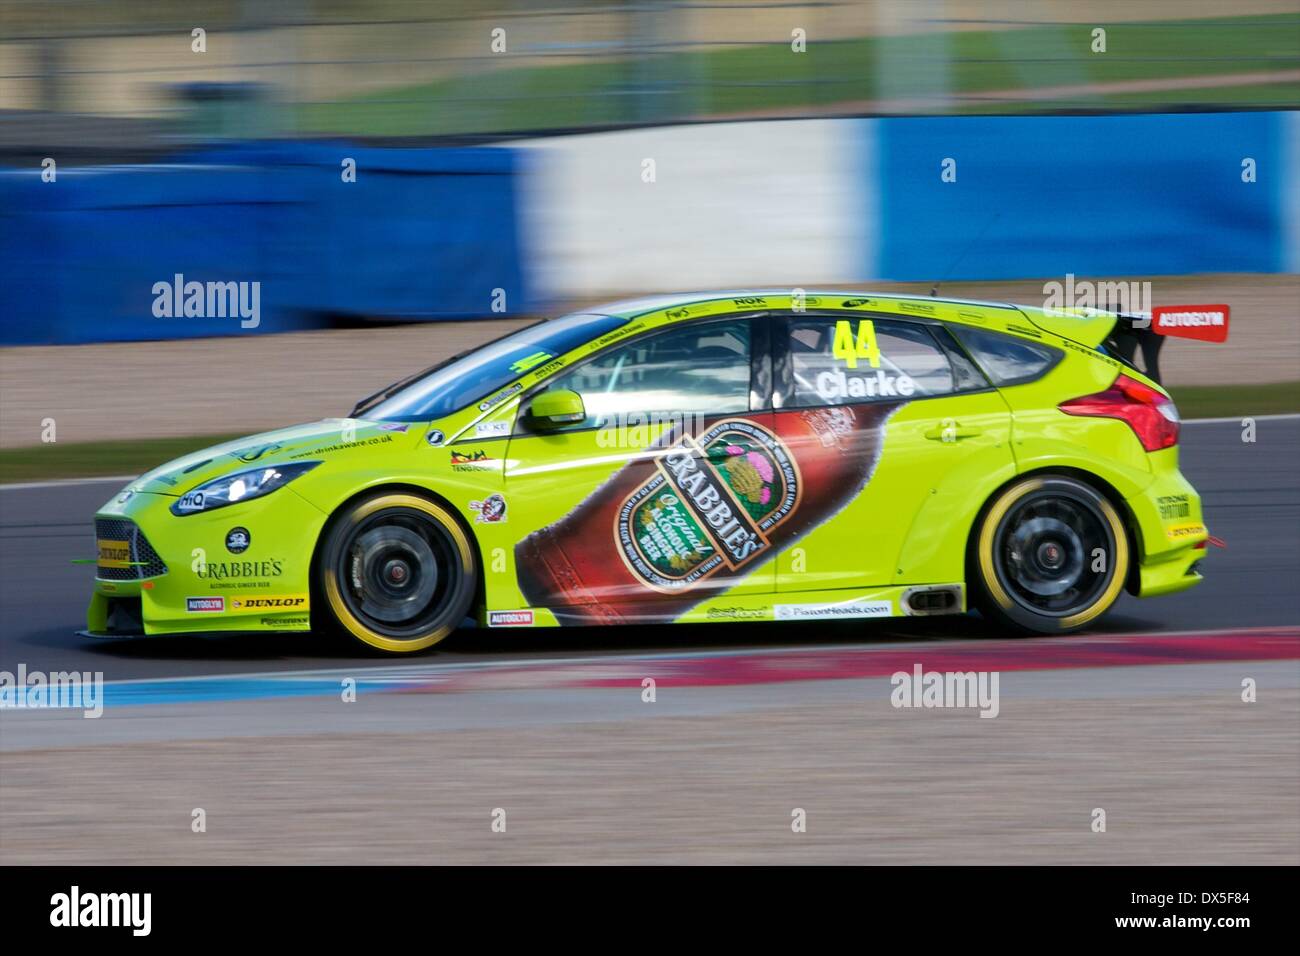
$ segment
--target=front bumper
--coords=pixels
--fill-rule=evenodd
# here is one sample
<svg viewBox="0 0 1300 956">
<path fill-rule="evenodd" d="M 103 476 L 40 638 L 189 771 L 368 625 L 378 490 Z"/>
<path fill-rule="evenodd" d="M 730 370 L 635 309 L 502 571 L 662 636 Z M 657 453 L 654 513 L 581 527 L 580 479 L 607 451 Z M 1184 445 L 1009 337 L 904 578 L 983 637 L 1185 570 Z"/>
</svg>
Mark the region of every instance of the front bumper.
<svg viewBox="0 0 1300 956">
<path fill-rule="evenodd" d="M 179 517 L 169 512 L 174 497 L 140 492 L 105 506 L 96 516 L 97 533 L 113 533 L 111 540 L 99 537 L 95 587 L 87 614 L 87 633 L 99 637 L 262 631 L 306 631 L 310 629 L 310 565 L 314 546 L 326 516 L 287 487 L 267 496 L 209 512 Z M 231 531 L 244 531 L 238 551 L 230 551 Z"/>
</svg>

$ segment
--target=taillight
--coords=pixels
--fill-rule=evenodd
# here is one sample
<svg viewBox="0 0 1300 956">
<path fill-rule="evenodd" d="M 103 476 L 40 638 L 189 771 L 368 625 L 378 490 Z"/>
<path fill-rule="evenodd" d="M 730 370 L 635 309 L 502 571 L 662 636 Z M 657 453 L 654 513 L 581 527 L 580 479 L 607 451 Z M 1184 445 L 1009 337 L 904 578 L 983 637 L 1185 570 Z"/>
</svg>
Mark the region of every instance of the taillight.
<svg viewBox="0 0 1300 956">
<path fill-rule="evenodd" d="M 1174 446 L 1178 440 L 1180 420 L 1177 409 L 1172 400 L 1161 392 L 1121 374 L 1107 390 L 1067 401 L 1059 406 L 1060 410 L 1071 415 L 1102 417 L 1121 419 L 1128 423 L 1147 452 L 1155 451 Z"/>
</svg>

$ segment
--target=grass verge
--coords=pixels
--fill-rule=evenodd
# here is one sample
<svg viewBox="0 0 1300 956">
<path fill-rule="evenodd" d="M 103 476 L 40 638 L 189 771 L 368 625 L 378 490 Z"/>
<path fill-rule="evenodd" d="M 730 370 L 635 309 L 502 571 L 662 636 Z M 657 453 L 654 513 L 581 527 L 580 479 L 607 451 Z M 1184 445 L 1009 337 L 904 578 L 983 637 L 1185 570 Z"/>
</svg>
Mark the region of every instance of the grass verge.
<svg viewBox="0 0 1300 956">
<path fill-rule="evenodd" d="M 196 450 L 240 437 L 242 433 L 172 438 L 142 439 L 63 444 L 53 443 L 0 450 L 0 483 L 8 483 L 52 479 L 141 474 L 165 462 Z"/>
<path fill-rule="evenodd" d="M 1108 23 L 1106 53 L 1093 53 L 1090 24 L 1044 24 L 1009 30 L 976 30 L 836 39 L 814 36 L 805 54 L 793 54 L 789 41 L 685 51 L 556 65 L 527 64 L 503 69 L 471 71 L 458 76 L 294 107 L 298 129 L 320 134 L 388 136 L 468 134 L 600 126 L 687 116 L 703 117 L 777 110 L 792 112 L 839 107 L 855 112 L 876 100 L 1147 80 L 1187 79 L 1187 88 L 1112 97 L 1101 90 L 1075 104 L 1098 108 L 1114 105 L 1170 106 L 1211 102 L 1232 105 L 1295 106 L 1295 84 L 1197 89 L 1197 78 L 1295 68 L 1300 62 L 1294 13 L 1185 20 Z M 1054 106 L 999 98 L 987 104 L 953 104 L 956 112 L 1017 112 Z"/>
<path fill-rule="evenodd" d="M 1223 386 L 1195 386 L 1173 387 L 1169 389 L 1183 419 L 1251 416 L 1300 412 L 1300 382 L 1284 382 Z"/>
<path fill-rule="evenodd" d="M 0 450 L 0 483 L 118 475 L 140 474 L 164 462 L 196 450 L 244 436 L 238 433 L 184 438 L 145 439 L 68 444 L 49 444 Z M 1199 386 L 1176 387 L 1170 390 L 1184 419 L 1247 416 L 1300 412 L 1300 381 L 1229 386 Z"/>
</svg>

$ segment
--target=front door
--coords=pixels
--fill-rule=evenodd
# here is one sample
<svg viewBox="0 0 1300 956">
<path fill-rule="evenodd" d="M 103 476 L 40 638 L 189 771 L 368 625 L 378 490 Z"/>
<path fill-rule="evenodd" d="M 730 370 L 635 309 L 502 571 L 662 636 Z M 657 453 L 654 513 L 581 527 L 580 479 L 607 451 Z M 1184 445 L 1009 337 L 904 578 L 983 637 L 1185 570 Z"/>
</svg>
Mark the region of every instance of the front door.
<svg viewBox="0 0 1300 956">
<path fill-rule="evenodd" d="M 509 444 L 505 485 L 512 502 L 526 502 L 529 532 L 515 547 L 515 566 L 521 591 L 530 606 L 553 608 L 562 620 L 586 623 L 670 620 L 717 591 L 772 592 L 775 572 L 771 557 L 747 538 L 770 509 L 779 481 L 765 458 L 771 422 L 766 393 L 756 389 L 756 358 L 767 359 L 766 316 L 690 322 L 656 331 L 609 349 L 547 382 L 546 389 L 568 389 L 582 396 L 585 420 L 543 430 L 528 424 L 526 397 Z"/>
</svg>

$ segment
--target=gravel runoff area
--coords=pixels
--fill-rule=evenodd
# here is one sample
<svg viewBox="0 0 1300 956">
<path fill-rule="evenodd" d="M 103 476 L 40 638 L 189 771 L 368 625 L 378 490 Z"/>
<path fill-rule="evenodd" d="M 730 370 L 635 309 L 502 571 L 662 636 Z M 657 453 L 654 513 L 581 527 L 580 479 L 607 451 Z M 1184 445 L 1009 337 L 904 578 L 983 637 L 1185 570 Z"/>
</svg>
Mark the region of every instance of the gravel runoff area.
<svg viewBox="0 0 1300 956">
<path fill-rule="evenodd" d="M 506 319 L 492 321 L 444 322 L 274 335 L 242 334 L 227 338 L 0 349 L 0 448 L 39 444 L 43 419 L 55 419 L 59 443 L 169 437 L 256 431 L 348 413 L 355 400 L 445 357 L 526 324 L 530 320 Z M 1167 383 L 1176 386 L 1290 381 L 1300 377 L 1300 275 L 1189 276 L 1152 278 L 1153 303 L 1204 304 L 1226 302 L 1234 309 L 1230 343 L 1218 346 L 1172 339 L 1162 357 Z M 944 283 L 941 295 L 1040 304 L 1044 299 L 1042 279 L 1010 282 Z M 866 283 L 857 286 L 879 290 L 930 291 L 916 284 Z"/>
<path fill-rule="evenodd" d="M 1222 693 L 1005 702 L 996 720 L 982 720 L 972 711 L 894 711 L 881 692 L 859 701 L 744 712 L 569 724 L 455 729 L 411 726 L 411 732 L 324 734 L 126 743 L 5 753 L 0 778 L 0 860 L 1 864 L 635 863 L 1300 864 L 1300 765 L 1296 753 L 1300 690 L 1264 686 L 1257 704 L 1240 703 L 1233 678 Z M 792 833 L 793 809 L 806 810 L 807 832 Z M 506 810 L 506 833 L 491 832 L 494 809 Z M 1092 832 L 1094 808 L 1106 810 L 1106 833 Z M 190 830 L 195 807 L 206 813 L 206 833 Z"/>
</svg>

